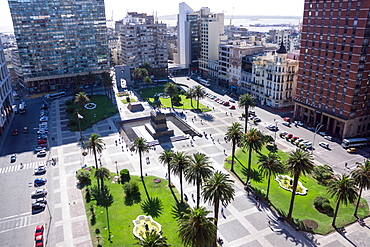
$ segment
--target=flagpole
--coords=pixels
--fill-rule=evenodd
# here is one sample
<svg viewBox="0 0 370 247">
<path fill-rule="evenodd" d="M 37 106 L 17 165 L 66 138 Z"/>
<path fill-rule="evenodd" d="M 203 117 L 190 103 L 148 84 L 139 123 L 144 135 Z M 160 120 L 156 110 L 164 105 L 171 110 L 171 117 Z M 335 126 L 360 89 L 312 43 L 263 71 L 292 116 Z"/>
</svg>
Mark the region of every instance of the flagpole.
<svg viewBox="0 0 370 247">
<path fill-rule="evenodd" d="M 79 127 L 80 137 L 81 146 L 83 145 L 82 130 L 81 132 L 80 118 L 83 118 L 83 116 L 81 116 L 78 112 L 77 110 L 77 115 Z"/>
</svg>

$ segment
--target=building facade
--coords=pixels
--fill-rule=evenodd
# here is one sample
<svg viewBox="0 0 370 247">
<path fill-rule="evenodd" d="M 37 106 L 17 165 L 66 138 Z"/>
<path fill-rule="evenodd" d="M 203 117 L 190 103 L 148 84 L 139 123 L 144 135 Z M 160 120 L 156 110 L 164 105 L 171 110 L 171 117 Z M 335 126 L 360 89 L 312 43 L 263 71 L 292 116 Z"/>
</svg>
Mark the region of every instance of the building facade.
<svg viewBox="0 0 370 247">
<path fill-rule="evenodd" d="M 31 1 L 17 0 L 8 0 L 9 4 L 19 53 L 21 74 L 20 77 L 24 85 L 31 92 L 35 92 L 57 90 L 67 87 L 73 82 L 73 78 L 78 75 L 86 75 L 90 73 L 96 74 L 109 71 L 109 53 L 107 41 L 107 37 L 105 13 L 104 0 L 93 0 L 89 1 L 79 0 L 35 0 Z"/>
<path fill-rule="evenodd" d="M 152 71 L 148 72 L 156 78 L 167 77 L 168 63 L 168 57 L 167 53 L 168 49 L 167 34 L 167 26 L 163 23 L 159 23 L 154 16 L 149 16 L 145 13 L 128 12 L 126 18 L 116 24 L 119 30 L 121 47 L 121 53 L 120 64 L 129 65 L 131 69 L 134 69 L 145 65 L 149 65 Z"/>
<path fill-rule="evenodd" d="M 315 127 L 319 124 L 323 125 L 321 130 L 342 138 L 362 136 L 366 137 L 370 135 L 370 80 L 369 76 L 370 64 L 369 48 L 370 30 L 370 1 L 350 0 L 339 1 L 335 0 L 305 0 L 298 77 L 295 99 L 295 119 L 303 121 L 307 125 Z"/>
<path fill-rule="evenodd" d="M 4 132 L 7 124 L 8 124 L 11 118 L 13 111 L 12 107 L 14 101 L 13 97 L 11 84 L 10 75 L 7 69 L 6 60 L 4 55 L 3 48 L 1 40 L 0 41 L 0 110 L 1 114 L 0 119 L 0 135 L 3 135 Z"/>
</svg>

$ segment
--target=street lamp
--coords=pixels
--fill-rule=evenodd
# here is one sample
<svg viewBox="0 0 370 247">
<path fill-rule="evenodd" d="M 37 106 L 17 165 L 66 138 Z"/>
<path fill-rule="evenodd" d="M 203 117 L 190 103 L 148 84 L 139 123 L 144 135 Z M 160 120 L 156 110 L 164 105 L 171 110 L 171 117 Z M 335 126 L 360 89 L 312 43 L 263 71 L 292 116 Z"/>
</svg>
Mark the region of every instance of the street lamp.
<svg viewBox="0 0 370 247">
<path fill-rule="evenodd" d="M 79 127 L 80 137 L 81 147 L 83 144 L 82 131 L 81 130 L 80 119 L 83 119 L 83 116 L 78 113 L 80 112 L 76 111 L 77 112 L 77 116 Z"/>
<path fill-rule="evenodd" d="M 315 138 L 317 133 L 324 125 L 319 123 L 316 127 L 314 133 L 314 135 L 312 145 L 312 150 L 311 154 L 313 154 L 315 142 Z"/>
<path fill-rule="evenodd" d="M 119 173 L 118 172 L 117 161 L 115 161 L 116 169 L 117 176 Z"/>
</svg>

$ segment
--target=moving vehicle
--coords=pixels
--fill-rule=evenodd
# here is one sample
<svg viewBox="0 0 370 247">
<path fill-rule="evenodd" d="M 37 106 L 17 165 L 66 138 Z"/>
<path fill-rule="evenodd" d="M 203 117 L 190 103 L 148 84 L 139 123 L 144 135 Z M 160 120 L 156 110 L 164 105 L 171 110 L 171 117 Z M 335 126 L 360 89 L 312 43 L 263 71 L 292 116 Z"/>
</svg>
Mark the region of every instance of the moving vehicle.
<svg viewBox="0 0 370 247">
<path fill-rule="evenodd" d="M 23 129 L 23 133 L 28 133 L 28 127 L 26 125 Z"/>
<path fill-rule="evenodd" d="M 269 124 L 271 125 L 266 126 L 266 128 L 272 131 L 278 131 L 279 129 L 277 126 L 273 125 Z"/>
<path fill-rule="evenodd" d="M 369 140 L 366 138 L 352 138 L 348 139 L 343 139 L 341 144 L 343 148 L 360 147 L 368 145 Z"/>
<path fill-rule="evenodd" d="M 202 79 L 198 77 L 199 83 L 202 85 L 207 87 L 211 85 L 210 84 L 209 81 L 208 81 L 204 79 Z"/>
<path fill-rule="evenodd" d="M 46 196 L 48 192 L 47 191 L 46 189 L 37 189 L 37 190 L 31 193 L 31 198 L 41 197 Z"/>
<path fill-rule="evenodd" d="M 329 144 L 325 142 L 319 142 L 319 146 L 320 146 L 327 149 L 329 148 Z"/>
<path fill-rule="evenodd" d="M 16 156 L 17 158 L 16 154 L 13 154 L 10 159 L 11 163 L 14 163 L 16 160 Z"/>
<path fill-rule="evenodd" d="M 292 126 L 291 125 L 290 122 L 285 121 L 283 122 L 282 123 L 282 124 L 288 127 Z"/>
<path fill-rule="evenodd" d="M 25 102 L 22 102 L 19 106 L 19 112 L 22 114 L 26 113 L 25 112 Z"/>
<path fill-rule="evenodd" d="M 19 98 L 19 96 L 17 92 L 13 91 L 13 98 L 16 100 L 20 99 Z"/>
<path fill-rule="evenodd" d="M 64 96 L 66 96 L 66 92 L 62 91 L 64 92 L 55 93 L 53 94 L 49 94 L 45 95 L 46 98 L 51 99 L 55 99 L 60 98 Z"/>
<path fill-rule="evenodd" d="M 46 150 L 41 150 L 37 153 L 37 157 L 42 157 L 46 156 L 47 152 L 46 154 Z"/>
<path fill-rule="evenodd" d="M 356 152 L 356 148 L 348 148 L 347 151 L 349 153 L 355 153 Z"/>
<path fill-rule="evenodd" d="M 14 136 L 18 135 L 18 130 L 16 129 L 14 129 L 12 135 Z"/>
<path fill-rule="evenodd" d="M 47 181 L 47 179 L 45 178 L 36 178 L 34 181 L 34 186 L 38 186 L 36 187 L 44 185 Z"/>
<path fill-rule="evenodd" d="M 44 246 L 43 243 L 43 235 L 38 235 L 40 236 L 35 237 L 35 247 L 43 247 Z"/>
</svg>

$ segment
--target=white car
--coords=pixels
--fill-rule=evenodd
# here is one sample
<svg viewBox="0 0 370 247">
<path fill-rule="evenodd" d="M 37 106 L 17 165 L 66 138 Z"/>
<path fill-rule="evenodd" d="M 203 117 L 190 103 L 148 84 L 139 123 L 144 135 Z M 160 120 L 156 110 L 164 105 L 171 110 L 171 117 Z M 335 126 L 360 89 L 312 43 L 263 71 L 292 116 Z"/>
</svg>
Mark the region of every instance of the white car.
<svg viewBox="0 0 370 247">
<path fill-rule="evenodd" d="M 288 127 L 290 127 L 290 122 L 283 121 L 282 124 Z"/>
<path fill-rule="evenodd" d="M 329 144 L 325 142 L 319 142 L 319 146 L 320 146 L 327 149 L 329 148 Z"/>
<path fill-rule="evenodd" d="M 326 136 L 326 132 L 322 131 L 318 133 L 322 136 Z"/>
<path fill-rule="evenodd" d="M 31 193 L 31 197 L 33 198 L 34 197 L 46 196 L 48 192 L 46 191 L 48 190 L 44 189 L 40 188 L 41 189 L 38 189 L 35 191 Z"/>
<path fill-rule="evenodd" d="M 47 153 L 46 150 L 42 150 L 37 153 L 37 157 L 42 157 L 46 156 Z"/>
<path fill-rule="evenodd" d="M 44 166 L 40 166 L 37 168 L 36 167 L 34 173 L 35 175 L 42 174 L 46 173 L 46 167 Z"/>
<path fill-rule="evenodd" d="M 330 136 L 324 136 L 324 139 L 331 141 L 332 141 L 332 137 Z"/>
<path fill-rule="evenodd" d="M 40 118 L 39 121 L 42 122 L 47 122 L 48 121 L 48 117 L 46 116 L 44 116 Z"/>
</svg>

